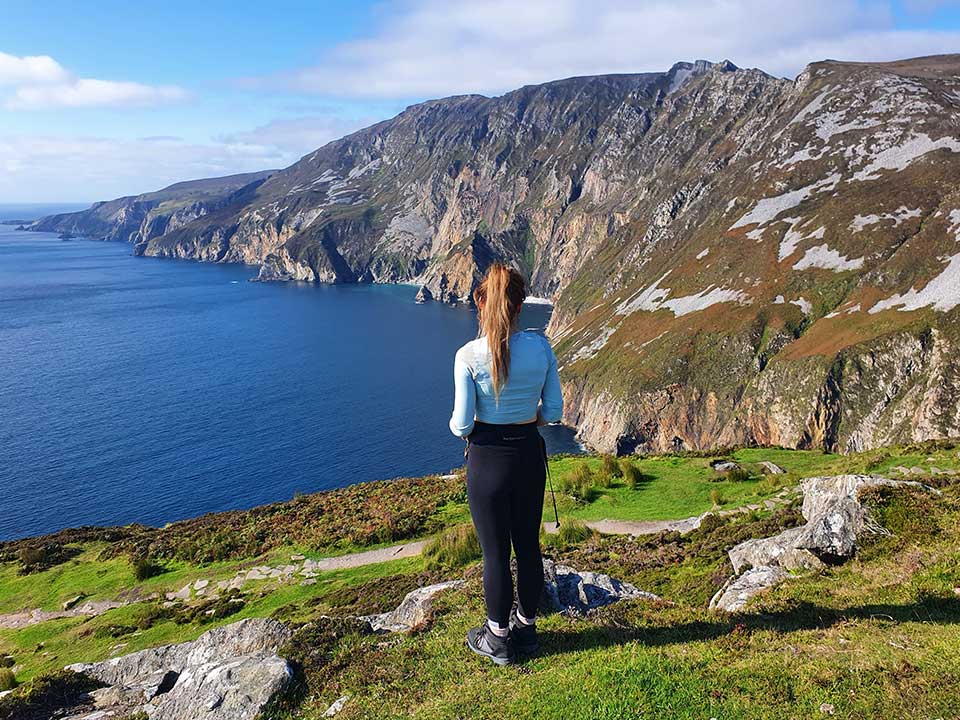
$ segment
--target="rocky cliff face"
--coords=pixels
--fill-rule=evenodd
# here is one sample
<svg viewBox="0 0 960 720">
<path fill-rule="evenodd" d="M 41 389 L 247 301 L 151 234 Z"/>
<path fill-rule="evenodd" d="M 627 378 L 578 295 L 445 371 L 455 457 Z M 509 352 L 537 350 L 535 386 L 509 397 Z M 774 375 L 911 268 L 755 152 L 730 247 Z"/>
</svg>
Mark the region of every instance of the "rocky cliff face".
<svg viewBox="0 0 960 720">
<path fill-rule="evenodd" d="M 266 171 L 177 183 L 159 191 L 97 203 L 85 211 L 48 216 L 29 224 L 27 230 L 63 233 L 100 239 L 123 241 L 138 245 L 183 227 L 212 212 L 233 207 L 239 209 L 249 198 L 252 191 L 275 171 Z"/>
<path fill-rule="evenodd" d="M 524 88 L 497 98 L 462 96 L 415 105 L 396 117 L 329 144 L 285 170 L 236 190 L 217 204 L 144 226 L 131 202 L 123 214 L 104 218 L 103 206 L 57 221 L 57 231 L 82 218 L 95 235 L 131 240 L 140 254 L 260 265 L 260 279 L 422 283 L 421 296 L 447 302 L 465 301 L 487 264 L 503 258 L 529 275 L 533 292 L 556 299 L 549 331 L 556 344 L 568 403 L 567 416 L 588 443 L 603 450 L 699 448 L 715 444 L 766 443 L 845 450 L 960 433 L 957 309 L 960 298 L 960 55 L 884 64 L 816 62 L 792 82 L 722 63 L 680 63 L 665 73 L 577 78 Z"/>
</svg>

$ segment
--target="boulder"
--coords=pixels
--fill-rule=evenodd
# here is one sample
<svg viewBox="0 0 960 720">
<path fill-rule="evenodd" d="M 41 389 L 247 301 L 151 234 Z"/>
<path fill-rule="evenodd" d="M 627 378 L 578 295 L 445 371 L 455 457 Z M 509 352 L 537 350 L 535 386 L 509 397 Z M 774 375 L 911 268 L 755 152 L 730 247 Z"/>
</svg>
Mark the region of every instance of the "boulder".
<svg viewBox="0 0 960 720">
<path fill-rule="evenodd" d="M 812 552 L 797 545 L 799 539 L 804 533 L 803 527 L 789 529 L 774 537 L 746 540 L 728 551 L 728 555 L 735 572 L 742 572 L 745 568 L 777 565 L 788 570 L 801 569 L 820 569 L 824 564 Z"/>
<path fill-rule="evenodd" d="M 82 593 L 67 600 L 62 603 L 62 609 L 65 611 L 69 610 L 75 607 L 85 597 Z"/>
<path fill-rule="evenodd" d="M 434 598 L 442 592 L 464 586 L 465 580 L 452 580 L 419 588 L 408 593 L 397 608 L 389 612 L 373 615 L 363 616 L 359 619 L 367 622 L 372 630 L 379 633 L 400 632 L 408 631 L 420 625 L 426 620 Z"/>
<path fill-rule="evenodd" d="M 291 638 L 292 632 L 279 622 L 268 619 L 248 619 L 209 631 L 195 641 L 145 650 L 98 663 L 71 665 L 68 669 L 85 674 L 104 683 L 106 687 L 91 694 L 99 712 L 121 715 L 145 712 L 153 720 L 190 720 L 201 717 L 211 720 L 252 720 L 293 679 L 293 670 L 286 661 L 277 655 L 278 648 Z"/>
<path fill-rule="evenodd" d="M 884 477 L 863 475 L 839 475 L 841 476 L 808 478 L 802 482 L 803 500 L 802 513 L 807 522 L 805 529 L 796 546 L 810 550 L 819 556 L 840 559 L 849 557 L 855 552 L 857 538 L 865 529 L 869 530 L 867 509 L 861 504 L 858 498 L 860 491 L 869 487 L 887 486 L 897 488 L 912 487 L 940 494 L 937 490 L 917 482 L 892 480 Z"/>
<path fill-rule="evenodd" d="M 635 599 L 658 600 L 658 596 L 638 589 L 630 583 L 622 582 L 605 574 L 588 571 L 578 571 L 566 565 L 556 564 L 548 559 L 544 559 L 544 592 L 545 604 L 548 609 L 564 612 L 584 613 L 591 609 L 608 605 L 621 599 Z"/>
<path fill-rule="evenodd" d="M 761 471 L 765 474 L 784 474 L 786 471 L 780 466 L 770 461 L 761 461 L 759 464 Z"/>
<path fill-rule="evenodd" d="M 716 460 L 710 463 L 711 466 L 716 472 L 725 473 L 741 468 L 736 462 L 725 460 Z"/>
<path fill-rule="evenodd" d="M 786 579 L 790 570 L 814 570 L 822 568 L 824 561 L 837 562 L 852 556 L 856 552 L 858 540 L 865 532 L 882 532 L 870 518 L 867 508 L 859 501 L 859 493 L 865 488 L 883 486 L 899 488 L 913 487 L 940 494 L 937 490 L 917 482 L 893 480 L 879 476 L 857 475 L 841 475 L 829 477 L 814 477 L 803 481 L 801 485 L 803 496 L 802 515 L 806 521 L 804 525 L 786 530 L 773 537 L 747 540 L 729 550 L 728 555 L 735 572 L 744 574 L 732 578 L 713 598 L 709 607 L 729 611 L 741 610 L 753 595 Z"/>
<path fill-rule="evenodd" d="M 744 609 L 751 598 L 757 594 L 786 580 L 789 576 L 787 572 L 778 566 L 763 566 L 750 569 L 738 576 L 731 578 L 712 598 L 709 605 L 710 610 L 719 610 L 729 612 L 738 612 Z"/>
</svg>

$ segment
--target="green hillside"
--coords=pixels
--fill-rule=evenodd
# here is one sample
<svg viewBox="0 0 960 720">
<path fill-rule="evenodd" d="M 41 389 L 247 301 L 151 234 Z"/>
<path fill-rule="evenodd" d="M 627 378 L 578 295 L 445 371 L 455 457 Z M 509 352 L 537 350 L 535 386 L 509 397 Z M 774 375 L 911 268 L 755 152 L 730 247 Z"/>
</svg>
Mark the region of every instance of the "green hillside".
<svg viewBox="0 0 960 720">
<path fill-rule="evenodd" d="M 197 594 L 164 606 L 165 596 L 199 580 L 226 581 L 259 567 L 281 566 L 293 557 L 320 558 L 428 537 L 467 520 L 461 475 L 362 484 L 248 511 L 209 516 L 160 528 L 84 529 L 0 546 L 0 667 L 0 682 L 24 685 L 0 702 L 0 718 L 17 717 L 30 693 L 37 697 L 44 677 L 75 661 L 94 661 L 144 648 L 196 638 L 209 628 L 247 617 L 274 617 L 300 628 L 285 653 L 301 670 L 297 690 L 271 713 L 280 718 L 320 718 L 333 700 L 348 695 L 340 718 L 647 718 L 787 718 L 814 717 L 955 718 L 960 714 L 960 455 L 951 442 L 842 455 L 775 449 L 741 449 L 718 455 L 634 456 L 619 464 L 598 456 L 554 458 L 551 466 L 566 534 L 544 537 L 546 555 L 578 569 L 604 572 L 661 596 L 662 601 L 624 601 L 581 617 L 553 613 L 540 619 L 543 653 L 514 667 L 498 668 L 465 651 L 462 636 L 484 615 L 479 564 L 468 552 L 461 562 L 421 556 L 316 573 L 311 584 L 282 577 L 253 580 L 216 598 Z M 853 561 L 798 576 L 755 599 L 743 615 L 708 611 L 708 600 L 732 572 L 725 551 L 744 539 L 769 536 L 800 521 L 797 502 L 766 507 L 762 503 L 805 477 L 852 472 L 903 474 L 940 488 L 942 495 L 910 491 L 872 494 L 867 501 L 888 533 L 871 537 Z M 370 635 L 338 618 L 391 610 L 411 589 L 444 579 L 466 578 L 465 588 L 440 595 L 427 623 L 410 635 Z M 636 538 L 584 531 L 577 521 L 674 519 L 758 503 L 753 511 L 711 515 L 692 533 L 665 532 Z M 79 595 L 83 602 L 113 601 L 127 603 L 92 617 L 63 617 L 16 628 L 2 627 L 16 613 L 30 610 L 57 611 Z M 724 477 L 709 465 L 720 457 L 736 460 L 744 473 Z M 788 471 L 781 475 L 761 475 L 759 462 L 772 461 Z"/>
</svg>

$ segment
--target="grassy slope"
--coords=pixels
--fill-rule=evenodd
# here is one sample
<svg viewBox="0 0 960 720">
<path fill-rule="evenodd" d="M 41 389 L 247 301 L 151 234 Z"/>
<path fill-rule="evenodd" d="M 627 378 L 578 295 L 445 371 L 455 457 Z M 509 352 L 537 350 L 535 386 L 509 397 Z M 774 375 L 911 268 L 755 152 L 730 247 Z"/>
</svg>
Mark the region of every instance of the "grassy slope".
<svg viewBox="0 0 960 720">
<path fill-rule="evenodd" d="M 828 701 L 854 716 L 883 706 L 891 718 L 920 700 L 937 711 L 912 717 L 949 717 L 944 686 L 956 680 L 960 636 L 956 604 L 936 604 L 960 583 L 960 530 L 953 514 L 932 543 L 926 535 L 908 549 L 893 546 L 825 574 L 787 584 L 757 606 L 776 615 L 750 615 L 738 623 L 711 615 L 702 608 L 729 570 L 724 551 L 740 537 L 770 534 L 778 522 L 761 513 L 735 520 L 734 529 L 640 541 L 597 537 L 553 553 L 579 567 L 605 570 L 676 601 L 676 605 L 623 604 L 590 620 L 544 617 L 546 654 L 518 669 L 497 670 L 462 652 L 464 629 L 483 614 L 476 565 L 468 569 L 469 591 L 444 598 L 434 627 L 425 634 L 385 642 L 349 634 L 334 646 L 314 701 L 303 707 L 309 718 L 346 690 L 354 697 L 343 717 L 484 717 L 499 714 L 498 697 L 516 717 L 621 717 L 643 709 L 671 717 L 746 717 L 762 703 L 762 717 L 798 717 Z M 160 620 L 143 629 L 111 637 L 108 627 L 137 625 L 154 605 L 148 602 L 113 610 L 99 617 L 55 620 L 18 631 L 0 629 L 0 655 L 13 654 L 21 681 L 77 661 L 89 661 L 150 646 L 194 638 L 208 628 L 244 617 L 273 615 L 295 622 L 317 615 L 388 610 L 406 590 L 426 581 L 423 559 L 417 558 L 323 574 L 315 586 L 259 584 L 241 612 L 205 625 Z M 925 447 L 842 456 L 774 449 L 737 450 L 732 455 L 749 470 L 760 460 L 772 460 L 788 470 L 787 477 L 718 483 L 707 458 L 666 456 L 634 459 L 646 478 L 634 491 L 616 482 L 591 503 L 578 505 L 561 495 L 562 515 L 584 518 L 657 519 L 686 517 L 710 508 L 712 490 L 719 488 L 728 507 L 755 501 L 804 476 L 854 471 L 882 472 L 896 465 L 960 468 L 957 450 Z M 58 610 L 62 601 L 82 591 L 94 600 L 178 589 L 194 578 L 229 579 L 240 567 L 281 562 L 300 547 L 277 546 L 261 557 L 197 565 L 177 560 L 166 560 L 167 573 L 135 585 L 126 556 L 100 559 L 102 546 L 92 542 L 75 558 L 41 573 L 21 577 L 14 563 L 0 563 L 0 613 L 35 607 Z M 440 506 L 427 525 L 438 528 L 464 521 L 469 514 L 456 498 Z M 584 461 L 599 469 L 601 459 L 557 458 L 552 465 L 554 480 Z M 375 598 L 372 607 L 355 607 L 357 586 Z M 453 567 L 433 577 L 456 577 L 463 572 Z M 517 680 L 489 686 L 495 678 Z"/>
<path fill-rule="evenodd" d="M 317 699 L 298 710 L 296 717 L 318 718 L 329 703 L 344 693 L 352 698 L 340 718 L 649 718 L 800 718 L 821 716 L 821 704 L 831 704 L 838 718 L 954 718 L 960 716 L 960 604 L 955 588 L 960 586 L 960 484 L 952 482 L 943 501 L 932 501 L 920 494 L 894 503 L 896 536 L 870 541 L 860 558 L 819 575 L 799 576 L 759 599 L 749 614 L 733 617 L 708 613 L 702 604 L 674 594 L 672 603 L 622 602 L 584 620 L 555 614 L 540 619 L 544 654 L 517 667 L 499 669 L 464 651 L 463 634 L 483 614 L 479 580 L 473 575 L 466 594 L 445 597 L 428 632 L 384 643 L 370 637 L 348 636 L 336 649 Z M 697 537 L 701 553 L 717 537 L 731 537 L 738 523 L 755 523 L 747 517 Z M 660 569 L 665 575 L 677 572 L 676 566 Z M 932 520 L 915 524 L 918 515 Z"/>
<path fill-rule="evenodd" d="M 412 575 L 422 570 L 423 562 L 419 557 L 354 568 L 322 573 L 316 585 L 304 586 L 297 584 L 276 585 L 269 581 L 247 586 L 254 593 L 253 598 L 236 614 L 208 623 L 177 624 L 172 620 L 160 621 L 148 628 L 116 637 L 104 633 L 108 628 L 116 626 L 135 626 L 156 604 L 140 603 L 118 608 L 95 618 L 64 618 L 34 625 L 20 630 L 0 629 L 0 653 L 13 655 L 21 668 L 16 677 L 23 681 L 42 673 L 51 672 L 73 662 L 91 661 L 159 645 L 192 640 L 208 629 L 249 617 L 265 617 L 277 614 L 282 607 L 284 618 L 295 622 L 306 618 L 309 614 L 330 609 L 323 599 L 341 589 L 384 577 L 403 574 Z M 143 584 L 154 587 L 177 588 L 177 583 L 166 584 L 165 575 Z M 52 579 L 43 576 L 56 573 L 56 569 L 32 577 L 36 586 L 43 587 Z M 73 579 L 80 582 L 88 573 L 88 563 L 81 563 Z M 120 580 L 114 568 L 107 566 L 104 576 Z M 202 573 L 192 570 L 193 577 L 209 577 L 208 567 Z M 180 571 L 180 587 L 185 583 L 185 571 Z"/>
</svg>

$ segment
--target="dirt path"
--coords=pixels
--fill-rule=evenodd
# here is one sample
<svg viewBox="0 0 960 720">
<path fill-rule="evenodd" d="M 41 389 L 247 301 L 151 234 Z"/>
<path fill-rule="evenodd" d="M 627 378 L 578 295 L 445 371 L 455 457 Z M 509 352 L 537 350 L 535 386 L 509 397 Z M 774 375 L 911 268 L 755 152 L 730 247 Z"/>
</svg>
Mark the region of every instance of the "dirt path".
<svg viewBox="0 0 960 720">
<path fill-rule="evenodd" d="M 57 611 L 46 611 L 39 609 L 29 610 L 4 615 L 0 615 L 0 628 L 18 630 L 32 625 L 57 619 L 75 617 L 92 617 L 100 615 L 108 611 L 122 606 L 127 603 L 112 601 L 90 601 L 69 610 Z"/>
<path fill-rule="evenodd" d="M 421 554 L 428 540 L 420 540 L 393 546 L 332 557 L 312 561 L 311 568 L 320 571 L 326 571 L 353 568 L 397 559 L 413 557 Z"/>
</svg>

